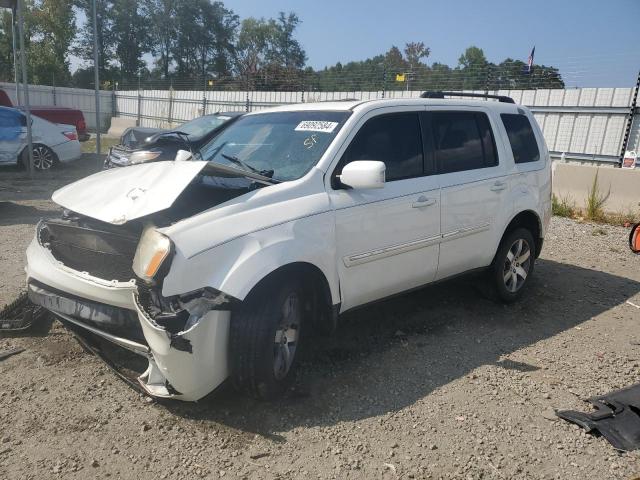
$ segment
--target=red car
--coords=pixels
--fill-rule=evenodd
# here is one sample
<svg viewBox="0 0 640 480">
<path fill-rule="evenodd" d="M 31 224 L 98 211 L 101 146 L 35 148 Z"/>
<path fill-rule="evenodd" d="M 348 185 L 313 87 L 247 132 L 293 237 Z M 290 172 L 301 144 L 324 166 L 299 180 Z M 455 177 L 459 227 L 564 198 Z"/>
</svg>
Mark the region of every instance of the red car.
<svg viewBox="0 0 640 480">
<path fill-rule="evenodd" d="M 30 111 L 32 114 L 56 124 L 74 125 L 77 131 L 79 141 L 85 141 L 90 138 L 82 111 L 65 107 L 51 106 L 31 106 Z M 0 89 L 0 106 L 14 107 L 11 100 L 8 95 L 4 90 Z M 23 107 L 18 106 L 14 108 L 22 109 Z"/>
</svg>

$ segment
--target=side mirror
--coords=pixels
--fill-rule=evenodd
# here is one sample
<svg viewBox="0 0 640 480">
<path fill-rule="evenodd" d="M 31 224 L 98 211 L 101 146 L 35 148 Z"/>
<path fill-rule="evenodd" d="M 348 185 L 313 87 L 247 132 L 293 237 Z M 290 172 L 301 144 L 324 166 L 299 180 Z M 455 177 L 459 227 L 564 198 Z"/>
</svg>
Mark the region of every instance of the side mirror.
<svg viewBox="0 0 640 480">
<path fill-rule="evenodd" d="M 640 223 L 633 225 L 630 233 L 629 240 L 630 249 L 636 254 L 640 254 Z"/>
<path fill-rule="evenodd" d="M 385 183 L 385 177 L 386 167 L 384 163 L 380 161 L 372 161 L 364 160 L 362 161 L 356 161 L 349 163 L 343 168 L 342 172 L 339 176 L 340 183 L 345 186 L 355 189 L 374 189 L 383 188 Z"/>
<path fill-rule="evenodd" d="M 178 150 L 176 154 L 175 161 L 185 161 L 189 160 L 192 156 L 192 153 L 188 151 L 184 150 Z"/>
</svg>

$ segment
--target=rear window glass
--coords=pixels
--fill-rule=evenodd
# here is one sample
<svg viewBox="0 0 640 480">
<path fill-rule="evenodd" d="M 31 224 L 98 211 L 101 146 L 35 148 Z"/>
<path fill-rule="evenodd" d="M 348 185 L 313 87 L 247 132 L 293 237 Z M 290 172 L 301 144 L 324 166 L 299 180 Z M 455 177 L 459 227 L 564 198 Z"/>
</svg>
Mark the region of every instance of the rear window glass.
<svg viewBox="0 0 640 480">
<path fill-rule="evenodd" d="M 534 162 L 540 160 L 540 154 L 535 136 L 529 120 L 525 115 L 515 114 L 501 114 L 501 118 L 505 127 L 511 146 L 514 159 L 516 164 L 523 163 Z"/>
<path fill-rule="evenodd" d="M 485 114 L 472 112 L 434 112 L 432 118 L 432 128 L 434 139 L 437 165 L 440 173 L 449 173 L 484 168 L 498 165 L 494 141 L 489 122 Z"/>
</svg>

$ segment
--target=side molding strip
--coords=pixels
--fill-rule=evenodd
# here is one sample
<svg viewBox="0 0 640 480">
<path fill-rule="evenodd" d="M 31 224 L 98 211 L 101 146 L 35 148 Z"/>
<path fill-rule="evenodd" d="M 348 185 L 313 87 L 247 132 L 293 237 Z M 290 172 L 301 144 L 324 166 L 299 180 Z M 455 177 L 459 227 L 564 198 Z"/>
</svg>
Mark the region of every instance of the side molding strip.
<svg viewBox="0 0 640 480">
<path fill-rule="evenodd" d="M 434 245 L 439 244 L 485 231 L 489 230 L 491 224 L 487 223 L 468 227 L 438 235 L 424 238 L 405 243 L 390 246 L 370 251 L 344 257 L 343 261 L 346 267 L 350 267 L 381 259 Z"/>
</svg>

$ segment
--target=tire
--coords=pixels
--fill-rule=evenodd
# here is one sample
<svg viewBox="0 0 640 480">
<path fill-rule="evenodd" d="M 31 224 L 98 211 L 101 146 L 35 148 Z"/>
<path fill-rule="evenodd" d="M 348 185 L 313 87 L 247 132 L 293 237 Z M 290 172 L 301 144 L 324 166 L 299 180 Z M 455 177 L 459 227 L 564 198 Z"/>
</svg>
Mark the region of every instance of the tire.
<svg viewBox="0 0 640 480">
<path fill-rule="evenodd" d="M 504 236 L 489 271 L 494 292 L 503 303 L 512 303 L 519 299 L 530 282 L 531 277 L 534 271 L 536 246 L 535 241 L 530 231 L 525 228 L 518 228 Z"/>
<path fill-rule="evenodd" d="M 57 158 L 55 153 L 50 148 L 45 145 L 39 144 L 33 144 L 33 153 L 34 169 L 42 171 L 51 169 L 57 162 Z M 28 166 L 28 155 L 26 155 L 26 163 Z"/>
<path fill-rule="evenodd" d="M 306 331 L 310 310 L 302 284 L 293 277 L 278 276 L 251 293 L 241 306 L 232 316 L 230 330 L 230 356 L 229 360 L 231 381 L 237 390 L 263 400 L 270 400 L 282 394 L 292 383 L 300 355 L 302 336 Z"/>
</svg>

